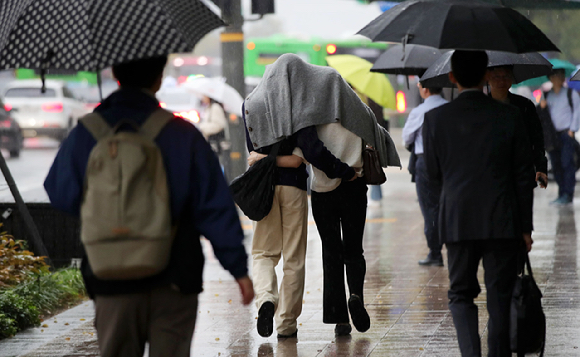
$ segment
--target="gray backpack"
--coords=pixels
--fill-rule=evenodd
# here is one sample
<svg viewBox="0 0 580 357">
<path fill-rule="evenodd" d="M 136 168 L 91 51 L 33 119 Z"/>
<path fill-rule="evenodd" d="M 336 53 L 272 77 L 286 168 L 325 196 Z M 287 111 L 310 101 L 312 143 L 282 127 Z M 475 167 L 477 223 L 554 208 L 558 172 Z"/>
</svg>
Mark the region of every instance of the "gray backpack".
<svg viewBox="0 0 580 357">
<path fill-rule="evenodd" d="M 86 170 L 83 202 L 81 206 L 81 239 L 88 257 L 89 264 L 97 278 L 107 280 L 124 280 L 145 278 L 159 273 L 168 265 L 173 238 L 170 213 L 170 201 L 166 173 L 161 153 L 154 139 L 168 122 L 173 118 L 173 114 L 159 108 L 147 119 L 141 127 L 126 121 L 112 129 L 99 114 L 91 113 L 82 118 L 81 122 L 89 131 L 97 141 L 90 154 Z M 137 131 L 119 131 L 121 125 L 134 125 Z"/>
</svg>

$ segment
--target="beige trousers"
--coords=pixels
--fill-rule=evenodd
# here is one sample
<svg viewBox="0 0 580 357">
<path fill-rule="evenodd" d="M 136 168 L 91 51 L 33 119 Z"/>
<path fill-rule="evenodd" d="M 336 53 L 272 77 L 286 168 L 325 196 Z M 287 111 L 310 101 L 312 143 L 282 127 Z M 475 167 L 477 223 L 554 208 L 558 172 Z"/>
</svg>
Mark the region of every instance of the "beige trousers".
<svg viewBox="0 0 580 357">
<path fill-rule="evenodd" d="M 157 288 L 148 292 L 131 294 L 109 295 L 97 295 L 95 299 L 96 316 L 95 321 L 100 352 L 102 357 L 143 357 L 146 342 L 149 342 L 149 357 L 171 356 L 176 357 L 189 357 L 197 313 L 198 294 L 181 294 L 168 286 Z"/>
<path fill-rule="evenodd" d="M 252 245 L 253 267 L 253 278 L 257 309 L 266 301 L 272 301 L 276 307 L 276 328 L 278 333 L 286 335 L 294 333 L 298 327 L 296 321 L 302 310 L 305 273 L 305 257 L 306 253 L 308 208 L 306 191 L 290 186 L 276 186 L 272 209 L 264 219 L 254 224 L 254 235 Z M 279 293 L 275 269 L 282 255 L 283 261 L 283 277 Z"/>
</svg>

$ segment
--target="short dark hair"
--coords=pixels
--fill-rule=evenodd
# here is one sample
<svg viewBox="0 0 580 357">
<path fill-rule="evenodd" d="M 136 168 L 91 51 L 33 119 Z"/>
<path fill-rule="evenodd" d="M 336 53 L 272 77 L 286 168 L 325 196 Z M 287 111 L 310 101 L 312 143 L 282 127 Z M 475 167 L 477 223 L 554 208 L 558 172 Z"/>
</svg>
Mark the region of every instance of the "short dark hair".
<svg viewBox="0 0 580 357">
<path fill-rule="evenodd" d="M 485 51 L 474 51 L 456 50 L 451 57 L 451 65 L 453 74 L 458 83 L 463 87 L 468 88 L 475 87 L 481 83 L 487 71 L 488 57 Z"/>
<path fill-rule="evenodd" d="M 442 87 L 423 87 L 428 90 L 430 94 L 434 95 L 442 93 Z"/>
<path fill-rule="evenodd" d="M 561 75 L 565 76 L 565 69 L 561 68 L 554 68 L 556 69 L 552 69 L 551 73 L 547 76 L 550 77 L 556 75 Z"/>
<path fill-rule="evenodd" d="M 137 60 L 113 65 L 112 71 L 115 77 L 120 83 L 121 87 L 144 88 L 151 88 L 162 74 L 167 61 L 167 56 L 159 56 L 150 58 Z"/>
</svg>

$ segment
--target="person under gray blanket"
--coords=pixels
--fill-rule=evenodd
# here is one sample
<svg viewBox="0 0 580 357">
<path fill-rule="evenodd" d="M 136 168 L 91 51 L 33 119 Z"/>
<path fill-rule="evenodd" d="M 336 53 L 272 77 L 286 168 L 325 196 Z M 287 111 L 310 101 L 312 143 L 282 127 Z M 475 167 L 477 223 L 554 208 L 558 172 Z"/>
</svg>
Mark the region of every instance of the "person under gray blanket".
<svg viewBox="0 0 580 357">
<path fill-rule="evenodd" d="M 295 54 L 284 54 L 277 59 L 275 63 L 267 66 L 262 80 L 246 99 L 244 112 L 251 142 L 255 149 L 271 145 L 306 127 L 339 122 L 346 129 L 363 139 L 365 143 L 372 146 L 377 150 L 382 167 L 393 166 L 402 167 L 396 148 L 388 132 L 378 124 L 372 110 L 364 104 L 337 71 L 332 68 L 308 64 Z"/>
</svg>

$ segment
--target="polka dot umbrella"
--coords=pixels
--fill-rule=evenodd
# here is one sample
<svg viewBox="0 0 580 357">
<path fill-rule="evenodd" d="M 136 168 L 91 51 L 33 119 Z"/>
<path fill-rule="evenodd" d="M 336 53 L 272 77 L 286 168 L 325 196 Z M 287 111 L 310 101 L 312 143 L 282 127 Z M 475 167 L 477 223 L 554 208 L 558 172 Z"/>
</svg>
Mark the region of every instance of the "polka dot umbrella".
<svg viewBox="0 0 580 357">
<path fill-rule="evenodd" d="M 6 0 L 0 2 L 0 21 L 3 25 L 0 29 L 0 69 L 19 68 L 98 71 L 114 64 L 173 53 L 192 51 L 195 45 L 206 33 L 224 24 L 219 17 L 198 0 Z"/>
</svg>

